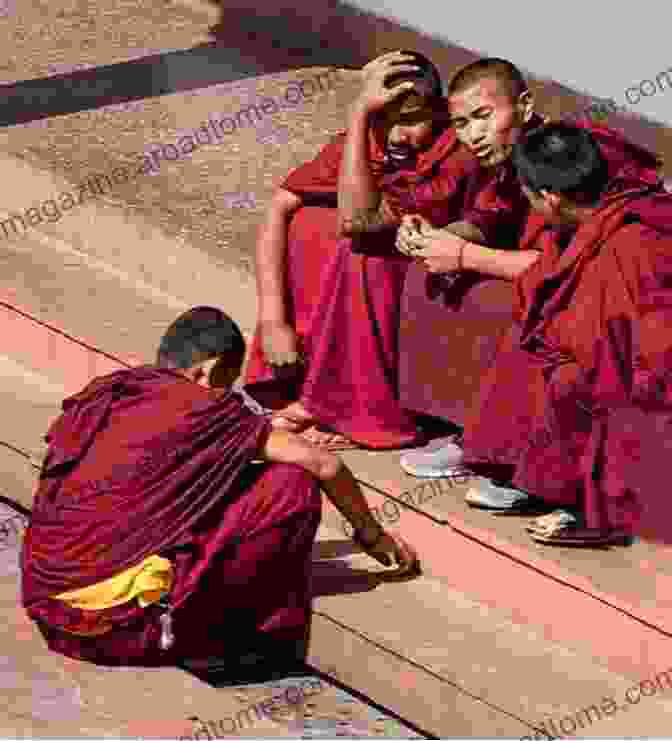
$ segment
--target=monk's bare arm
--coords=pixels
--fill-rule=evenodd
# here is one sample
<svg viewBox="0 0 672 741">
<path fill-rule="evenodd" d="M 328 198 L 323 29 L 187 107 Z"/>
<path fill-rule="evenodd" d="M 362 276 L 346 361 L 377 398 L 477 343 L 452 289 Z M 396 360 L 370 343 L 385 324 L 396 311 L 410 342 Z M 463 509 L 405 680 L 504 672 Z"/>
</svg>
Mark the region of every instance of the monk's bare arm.
<svg viewBox="0 0 672 741">
<path fill-rule="evenodd" d="M 476 226 L 466 221 L 448 224 L 444 229 L 465 240 L 463 256 L 463 268 L 491 276 L 513 280 L 537 260 L 539 252 L 532 250 L 506 250 L 486 247 L 483 243 L 485 238 L 481 230 Z"/>
<path fill-rule="evenodd" d="M 487 247 L 467 240 L 464 246 L 462 264 L 464 269 L 478 272 L 482 274 L 504 279 L 513 280 L 528 269 L 540 257 L 540 252 L 533 250 L 506 250 Z"/>
<path fill-rule="evenodd" d="M 390 566 L 395 560 L 400 568 L 400 573 L 412 571 L 418 564 L 418 556 L 414 549 L 399 536 L 385 531 L 375 519 L 357 482 L 352 473 L 339 457 L 328 451 L 313 445 L 299 436 L 285 431 L 271 430 L 259 456 L 270 462 L 294 464 L 304 468 L 319 480 L 326 494 L 338 510 L 355 529 L 358 543 L 366 553 L 385 566 Z"/>
<path fill-rule="evenodd" d="M 350 117 L 350 125 L 347 133 L 338 183 L 338 203 L 339 229 L 342 236 L 349 237 L 356 237 L 363 234 L 398 227 L 398 220 L 388 207 L 370 170 L 369 161 L 369 120 L 370 114 L 364 106 L 355 104 Z"/>
<path fill-rule="evenodd" d="M 285 293 L 284 285 L 285 277 L 285 263 L 287 248 L 287 232 L 289 221 L 292 215 L 302 204 L 302 198 L 280 187 L 275 193 L 268 208 L 265 221 L 260 229 L 256 249 L 256 275 L 258 303 L 258 315 L 260 323 L 286 323 Z"/>
<path fill-rule="evenodd" d="M 380 526 L 373 516 L 357 482 L 352 474 L 339 457 L 330 452 L 313 445 L 299 436 L 285 431 L 273 430 L 268 437 L 261 457 L 270 462 L 295 464 L 307 470 L 321 482 L 326 494 L 343 516 L 369 540 L 380 531 Z"/>
</svg>

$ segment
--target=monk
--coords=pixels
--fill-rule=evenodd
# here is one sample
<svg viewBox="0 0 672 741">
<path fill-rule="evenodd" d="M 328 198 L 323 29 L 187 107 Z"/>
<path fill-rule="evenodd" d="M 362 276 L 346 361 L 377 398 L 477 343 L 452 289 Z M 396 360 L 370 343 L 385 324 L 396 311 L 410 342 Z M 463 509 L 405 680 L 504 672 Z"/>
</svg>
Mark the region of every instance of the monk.
<svg viewBox="0 0 672 741">
<path fill-rule="evenodd" d="M 510 158 L 512 147 L 520 135 L 541 125 L 545 120 L 534 111 L 534 100 L 524 76 L 512 62 L 498 58 L 483 58 L 464 67 L 455 74 L 449 83 L 447 97 L 452 126 L 458 139 L 477 159 L 480 168 L 469 174 L 464 203 L 459 213 L 459 220 L 440 228 L 427 219 L 413 215 L 404 217 L 397 238 L 397 249 L 420 263 L 428 270 L 430 284 L 441 286 L 442 279 L 449 309 L 459 313 L 461 295 L 481 279 L 491 277 L 513 280 L 537 260 L 540 254 L 532 238 L 523 246 L 521 242 L 524 234 L 536 235 L 543 226 L 543 218 L 531 216 L 529 204 L 518 183 Z M 458 439 L 454 439 L 437 449 L 412 451 L 402 456 L 400 464 L 407 473 L 420 477 L 438 477 L 454 475 L 462 466 L 464 455 Z M 504 508 L 516 505 L 509 492 L 501 489 L 489 477 L 478 478 L 479 496 L 484 503 Z M 452 362 L 448 358 L 437 358 L 437 364 Z M 461 318 L 458 313 L 451 322 L 458 324 Z"/>
<path fill-rule="evenodd" d="M 514 281 L 535 264 L 549 235 L 544 214 L 532 209 L 520 185 L 511 157 L 512 148 L 521 136 L 539 126 L 543 119 L 533 113 L 533 100 L 525 80 L 516 67 L 506 60 L 486 58 L 466 66 L 451 79 L 448 88 L 449 110 L 457 135 L 482 163 L 482 168 L 470 178 L 464 219 L 481 229 L 481 238 L 468 240 L 451 232 L 452 225 L 438 230 L 417 217 L 406 217 L 399 231 L 398 247 L 425 265 L 431 278 L 446 274 L 457 282 L 447 290 L 456 314 L 447 318 L 447 325 L 459 329 L 460 295 L 482 277 L 495 277 Z M 466 499 L 468 504 L 504 515 L 539 509 L 540 503 L 510 484 L 511 469 L 487 457 L 472 467 L 477 475 Z M 607 160 L 611 176 L 621 182 L 632 182 L 631 172 L 645 171 L 645 177 L 655 177 L 656 158 L 623 138 L 617 131 L 586 119 L 579 125 L 593 133 L 602 154 Z M 464 466 L 464 451 L 457 441 L 450 441 L 440 449 L 427 451 L 420 450 L 405 454 L 399 462 L 408 474 L 424 477 L 450 476 Z M 501 421 L 523 414 L 510 395 L 488 398 L 490 403 L 506 410 L 496 416 L 497 423 L 492 432 L 506 438 Z M 437 364 L 450 363 L 450 358 L 438 357 Z M 511 381 L 516 378 L 515 371 L 510 370 Z"/>
<path fill-rule="evenodd" d="M 216 308 L 196 307 L 177 319 L 162 338 L 156 365 L 123 370 L 95 379 L 79 393 L 63 401 L 63 414 L 52 424 L 46 439 L 49 444 L 22 553 L 23 604 L 53 650 L 69 657 L 105 665 L 176 665 L 207 668 L 211 661 L 227 663 L 261 645 L 263 654 L 294 657 L 305 636 L 310 610 L 308 588 L 311 550 L 321 515 L 320 486 L 355 529 L 354 539 L 364 551 L 386 567 L 396 561 L 402 574 L 417 566 L 416 552 L 400 538 L 384 531 L 375 520 L 352 474 L 336 456 L 287 431 L 272 430 L 269 419 L 250 410 L 231 385 L 240 372 L 245 352 L 245 340 L 233 320 Z"/>
<path fill-rule="evenodd" d="M 489 462 L 513 467 L 512 485 L 560 510 L 535 520 L 528 530 L 541 543 L 586 546 L 604 545 L 630 538 L 657 510 L 662 528 L 669 519 L 667 495 L 659 480 L 672 448 L 672 334 L 672 195 L 666 193 L 658 173 L 659 159 L 613 134 L 601 148 L 596 135 L 585 128 L 552 123 L 522 138 L 514 147 L 513 160 L 525 193 L 533 207 L 554 227 L 544 235 L 541 258 L 517 278 L 517 322 L 493 365 L 465 430 L 465 459 L 470 463 Z"/>
<path fill-rule="evenodd" d="M 348 132 L 337 136 L 314 160 L 292 172 L 274 196 L 257 246 L 258 327 L 246 376 L 246 390 L 259 401 L 279 411 L 275 422 L 329 447 L 399 448 L 419 442 L 415 416 L 400 408 L 397 387 L 397 340 L 401 294 L 409 259 L 395 251 L 395 234 L 404 214 L 419 213 L 439 226 L 455 220 L 464 197 L 465 175 L 478 167 L 478 162 L 459 144 L 448 123 L 439 74 L 430 61 L 415 53 L 395 52 L 378 57 L 363 69 L 363 89 L 351 108 Z M 280 388 L 281 398 L 271 396 Z"/>
</svg>

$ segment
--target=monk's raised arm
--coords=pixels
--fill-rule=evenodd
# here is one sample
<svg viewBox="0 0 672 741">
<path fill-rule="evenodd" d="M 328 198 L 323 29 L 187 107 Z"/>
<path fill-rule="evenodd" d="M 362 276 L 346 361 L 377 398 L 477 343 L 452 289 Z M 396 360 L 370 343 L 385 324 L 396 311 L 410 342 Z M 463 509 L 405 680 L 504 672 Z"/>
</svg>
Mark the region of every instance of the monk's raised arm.
<svg viewBox="0 0 672 741">
<path fill-rule="evenodd" d="M 340 234 L 345 237 L 354 237 L 366 233 L 384 230 L 398 226 L 398 220 L 386 203 L 371 172 L 369 164 L 369 142 L 370 114 L 367 108 L 361 104 L 355 103 L 351 112 L 338 184 L 338 220 Z"/>
<path fill-rule="evenodd" d="M 259 323 L 286 323 L 286 316 L 284 278 L 287 247 L 287 231 L 290 218 L 303 202 L 301 197 L 280 187 L 274 195 L 268 208 L 265 220 L 259 232 L 256 249 L 256 273 L 258 304 L 258 319 Z"/>
<path fill-rule="evenodd" d="M 386 566 L 391 564 L 390 556 L 394 558 L 405 572 L 417 565 L 417 556 L 414 550 L 399 537 L 387 534 L 375 519 L 359 486 L 352 473 L 339 457 L 331 452 L 313 445 L 299 436 L 285 431 L 272 430 L 259 456 L 270 462 L 295 464 L 305 469 L 318 479 L 329 499 L 355 530 L 355 538 L 367 553 Z"/>
</svg>

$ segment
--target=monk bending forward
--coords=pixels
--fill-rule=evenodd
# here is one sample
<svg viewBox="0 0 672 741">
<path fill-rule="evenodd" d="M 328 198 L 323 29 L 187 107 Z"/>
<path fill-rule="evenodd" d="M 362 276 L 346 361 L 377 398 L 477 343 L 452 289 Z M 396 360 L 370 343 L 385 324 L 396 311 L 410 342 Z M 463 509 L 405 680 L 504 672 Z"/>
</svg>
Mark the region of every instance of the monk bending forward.
<svg viewBox="0 0 672 741">
<path fill-rule="evenodd" d="M 385 533 L 373 517 L 351 473 L 334 454 L 318 448 L 288 431 L 272 431 L 268 418 L 254 413 L 231 386 L 240 371 L 246 345 L 236 323 L 216 308 L 198 307 L 177 318 L 161 341 L 157 365 L 118 371 L 93 380 L 83 391 L 63 401 L 63 413 L 51 427 L 46 439 L 49 444 L 22 553 L 23 604 L 53 650 L 73 658 L 109 665 L 166 665 L 239 656 L 246 646 L 285 646 L 295 652 L 304 642 L 309 614 L 308 581 L 312 546 L 321 515 L 320 486 L 355 528 L 355 540 L 368 554 L 387 567 L 395 560 L 405 572 L 417 565 L 415 552 L 395 535 Z"/>
<path fill-rule="evenodd" d="M 670 458 L 672 414 L 672 197 L 664 191 L 651 154 L 639 153 L 639 171 L 634 165 L 632 152 L 623 151 L 623 161 L 629 163 L 619 177 L 611 177 L 610 162 L 599 149 L 597 136 L 582 128 L 554 123 L 527 135 L 514 146 L 513 158 L 527 198 L 555 227 L 555 236 L 547 235 L 541 258 L 517 279 L 518 319 L 482 387 L 480 400 L 465 428 L 465 457 L 469 463 L 487 462 L 514 466 L 513 485 L 563 509 L 539 519 L 527 528 L 534 539 L 549 544 L 599 545 L 626 538 L 659 520 L 658 539 L 669 520 L 669 495 L 661 477 Z"/>
</svg>

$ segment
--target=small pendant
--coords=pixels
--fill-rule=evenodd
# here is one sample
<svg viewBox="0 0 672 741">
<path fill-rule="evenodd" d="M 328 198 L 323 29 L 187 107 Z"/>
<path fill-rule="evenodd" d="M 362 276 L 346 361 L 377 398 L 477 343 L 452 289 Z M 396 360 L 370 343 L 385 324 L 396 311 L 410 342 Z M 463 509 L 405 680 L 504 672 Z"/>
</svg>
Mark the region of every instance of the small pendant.
<svg viewBox="0 0 672 741">
<path fill-rule="evenodd" d="M 161 632 L 160 643 L 159 643 L 161 650 L 167 650 L 171 648 L 176 640 L 172 628 L 172 616 L 170 612 L 165 612 L 160 616 Z"/>
</svg>

